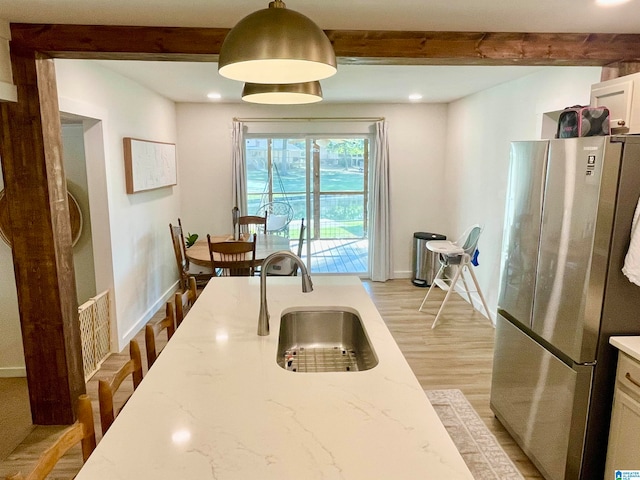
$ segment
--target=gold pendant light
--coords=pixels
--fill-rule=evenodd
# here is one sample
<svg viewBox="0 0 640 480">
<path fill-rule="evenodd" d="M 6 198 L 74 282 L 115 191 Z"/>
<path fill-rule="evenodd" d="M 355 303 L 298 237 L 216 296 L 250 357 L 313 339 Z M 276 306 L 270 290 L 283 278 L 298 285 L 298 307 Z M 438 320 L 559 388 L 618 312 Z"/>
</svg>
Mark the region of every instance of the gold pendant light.
<svg viewBox="0 0 640 480">
<path fill-rule="evenodd" d="M 297 12 L 287 9 L 285 4 L 280 0 L 269 2 L 269 7 L 255 12 L 242 19 L 227 35 L 221 48 L 218 65 L 219 73 L 224 77 L 249 83 L 266 84 L 278 84 L 301 83 L 320 80 L 335 74 L 337 70 L 335 54 L 329 40 L 323 31 L 307 17 Z"/>
<path fill-rule="evenodd" d="M 322 91 L 319 81 L 289 84 L 265 84 L 245 83 L 242 94 L 242 100 L 253 103 L 268 104 L 303 104 L 314 103 L 322 101 Z"/>
</svg>

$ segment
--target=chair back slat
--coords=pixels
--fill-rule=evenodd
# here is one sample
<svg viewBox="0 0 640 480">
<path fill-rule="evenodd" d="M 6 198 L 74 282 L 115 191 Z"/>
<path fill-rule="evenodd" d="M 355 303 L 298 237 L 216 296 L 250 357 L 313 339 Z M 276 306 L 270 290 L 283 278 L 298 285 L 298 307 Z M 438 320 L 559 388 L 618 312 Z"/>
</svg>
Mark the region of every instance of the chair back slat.
<svg viewBox="0 0 640 480">
<path fill-rule="evenodd" d="M 190 264 L 186 254 L 186 247 L 180 218 L 178 218 L 178 225 L 172 225 L 170 222 L 169 226 L 172 242 L 176 263 L 180 276 L 181 287 L 184 291 L 187 287 L 187 281 Z"/>
<path fill-rule="evenodd" d="M 175 306 L 176 328 L 180 326 L 186 314 L 196 301 L 197 297 L 197 289 L 195 277 L 189 277 L 189 288 L 183 292 L 177 292 L 175 295 Z"/>
<path fill-rule="evenodd" d="M 304 223 L 304 218 L 301 219 L 301 224 L 297 249 L 297 256 L 302 258 L 302 254 L 305 235 L 306 227 Z M 293 268 L 293 276 L 297 276 L 298 272 L 298 266 L 292 260 Z"/>
<path fill-rule="evenodd" d="M 241 216 L 238 218 L 238 222 L 240 233 L 252 233 L 250 234 L 261 233 L 266 234 L 267 220 L 268 216 L 268 212 L 264 211 L 264 216 L 253 215 Z"/>
<path fill-rule="evenodd" d="M 167 341 L 169 341 L 175 332 L 175 310 L 173 305 L 171 302 L 167 302 L 166 307 L 166 314 L 164 318 L 157 322 L 149 322 L 145 327 L 145 343 L 148 369 L 150 369 L 156 360 L 160 352 L 158 352 L 156 344 L 156 338 L 161 332 L 166 331 L 167 335 Z"/>
<path fill-rule="evenodd" d="M 255 267 L 258 265 L 255 258 L 256 234 L 252 234 L 251 241 L 237 241 L 211 242 L 211 237 L 207 234 L 211 262 L 214 273 L 220 272 L 221 276 L 250 276 L 254 274 Z"/>
</svg>

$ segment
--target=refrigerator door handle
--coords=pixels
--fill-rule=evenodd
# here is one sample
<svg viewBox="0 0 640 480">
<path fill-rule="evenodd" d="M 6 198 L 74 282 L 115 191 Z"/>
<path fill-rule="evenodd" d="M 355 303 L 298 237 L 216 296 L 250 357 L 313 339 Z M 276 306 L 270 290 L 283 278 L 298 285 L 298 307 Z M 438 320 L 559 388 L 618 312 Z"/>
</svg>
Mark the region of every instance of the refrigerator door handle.
<svg viewBox="0 0 640 480">
<path fill-rule="evenodd" d="M 592 367 L 596 366 L 597 362 L 584 362 L 582 363 L 574 363 L 574 365 L 579 366 Z"/>
</svg>

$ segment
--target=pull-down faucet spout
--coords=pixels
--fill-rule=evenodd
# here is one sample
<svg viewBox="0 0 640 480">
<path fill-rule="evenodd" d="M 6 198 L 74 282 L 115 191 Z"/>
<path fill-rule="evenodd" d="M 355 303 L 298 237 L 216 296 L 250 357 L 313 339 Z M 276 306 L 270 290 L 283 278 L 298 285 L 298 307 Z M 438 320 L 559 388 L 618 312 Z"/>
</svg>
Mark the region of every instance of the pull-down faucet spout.
<svg viewBox="0 0 640 480">
<path fill-rule="evenodd" d="M 273 260 L 285 257 L 289 258 L 301 269 L 302 287 L 302 291 L 306 293 L 313 291 L 313 285 L 310 276 L 306 267 L 301 259 L 290 251 L 284 250 L 275 252 L 267 257 L 263 262 L 261 266 L 260 281 L 260 309 L 258 321 L 258 326 L 257 335 L 263 336 L 269 335 L 269 316 L 266 295 L 266 274 L 268 267 Z"/>
</svg>

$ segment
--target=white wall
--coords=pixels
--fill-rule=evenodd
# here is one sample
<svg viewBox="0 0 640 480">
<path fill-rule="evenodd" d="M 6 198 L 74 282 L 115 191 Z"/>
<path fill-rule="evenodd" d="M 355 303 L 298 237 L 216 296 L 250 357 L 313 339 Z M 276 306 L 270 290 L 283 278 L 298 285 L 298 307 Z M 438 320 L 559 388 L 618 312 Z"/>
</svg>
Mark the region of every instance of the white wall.
<svg viewBox="0 0 640 480">
<path fill-rule="evenodd" d="M 79 304 L 95 294 L 95 274 L 93 266 L 93 253 L 91 243 L 91 231 L 84 150 L 81 125 L 64 125 L 62 134 L 65 170 L 68 189 L 77 201 L 83 216 L 83 229 L 73 251 L 77 295 Z M 12 254 L 11 250 L 4 242 L 0 242 L 0 267 L 3 273 L 0 277 L 0 327 L 4 333 L 0 337 L 0 377 L 26 376 L 21 333 Z M 0 174 L 0 187 L 2 187 L 2 179 Z"/>
<path fill-rule="evenodd" d="M 4 19 L 0 19 L 0 101 L 17 101 L 17 88 L 13 83 L 13 79 L 9 45 L 11 38 L 10 25 L 8 21 Z"/>
<path fill-rule="evenodd" d="M 87 155 L 88 194 L 91 199 L 91 225 L 97 277 L 95 281 L 97 289 L 112 288 L 116 327 L 113 333 L 114 349 L 121 350 L 174 291 L 178 278 L 167 226 L 180 213 L 180 187 L 170 187 L 132 195 L 126 195 L 122 138 L 126 136 L 165 142 L 176 142 L 176 120 L 174 103 L 121 76 L 88 61 L 55 60 L 61 111 L 88 117 L 83 126 Z M 3 273 L 0 277 L 0 327 L 4 333 L 0 337 L 0 375 L 25 374 L 11 252 L 3 243 L 0 247 L 0 263 Z"/>
<path fill-rule="evenodd" d="M 86 160 L 92 209 L 102 213 L 91 221 L 95 240 L 110 239 L 95 251 L 98 291 L 104 286 L 113 287 L 117 320 L 116 345 L 120 350 L 173 291 L 177 275 L 166 226 L 181 216 L 185 229 L 202 235 L 231 231 L 231 125 L 233 117 L 385 117 L 389 124 L 394 276 L 409 277 L 413 231 L 434 231 L 455 238 L 469 225 L 476 222 L 486 225 L 480 244 L 480 265 L 476 270 L 492 312 L 496 307 L 509 144 L 510 140 L 539 138 L 543 113 L 579 103 L 588 104 L 590 85 L 599 81 L 601 68 L 554 68 L 482 92 L 448 105 L 399 105 L 318 105 L 299 107 L 271 107 L 240 104 L 174 104 L 136 84 L 90 62 L 56 60 L 61 108 L 99 120 L 85 123 L 85 139 L 96 137 L 105 144 Z M 178 186 L 127 196 L 125 189 L 122 143 L 122 136 L 178 143 Z M 0 264 L 5 274 L 0 277 L 0 324 L 5 335 L 0 336 L 0 374 L 24 367 L 10 248 L 0 243 Z M 102 181 L 106 205 L 93 205 Z M 86 145 L 89 152 L 96 150 L 96 141 Z M 91 158 L 105 157 L 99 165 Z"/>
<path fill-rule="evenodd" d="M 80 305 L 96 294 L 94 259 L 92 243 L 91 221 L 86 170 L 86 165 L 84 141 L 84 129 L 82 124 L 62 125 L 62 135 L 65 173 L 67 181 L 67 189 L 76 200 L 82 215 L 82 228 L 81 233 L 73 249 L 77 298 Z"/>
<path fill-rule="evenodd" d="M 180 187 L 169 187 L 130 195 L 126 194 L 123 153 L 123 137 L 176 143 L 176 120 L 174 103 L 123 77 L 92 62 L 68 60 L 56 60 L 56 71 L 61 104 L 85 104 L 103 112 L 102 127 L 104 141 L 106 188 L 108 199 L 108 219 L 99 219 L 109 222 L 111 252 L 95 251 L 96 255 L 110 254 L 113 272 L 113 290 L 117 328 L 116 337 L 118 350 L 122 349 L 174 290 L 178 278 L 168 231 L 168 223 L 178 216 L 180 209 Z"/>
<path fill-rule="evenodd" d="M 496 310 L 499 282 L 501 250 L 503 232 L 504 206 L 508 176 L 509 145 L 512 140 L 527 140 L 540 138 L 544 112 L 559 110 L 577 104 L 588 105 L 590 96 L 590 85 L 599 81 L 601 72 L 600 67 L 554 67 L 495 87 L 457 101 L 449 105 L 447 132 L 447 149 L 444 182 L 447 186 L 447 209 L 451 222 L 446 233 L 453 237 L 461 234 L 467 226 L 476 223 L 483 224 L 485 228 L 479 243 L 479 266 L 475 270 L 493 318 Z"/>
<path fill-rule="evenodd" d="M 2 273 L 0 277 L 0 329 L 3 333 L 0 337 L 0 377 L 7 377 L 26 376 L 21 332 L 20 327 L 17 294 L 15 283 L 15 275 L 11 248 L 5 242 L 0 239 L 0 269 Z M 4 188 L 2 174 L 0 170 L 0 188 Z"/>
<path fill-rule="evenodd" d="M 182 190 L 182 222 L 184 229 L 203 237 L 208 234 L 231 232 L 231 127 L 233 118 L 334 117 L 385 117 L 389 127 L 390 163 L 391 219 L 393 235 L 393 264 L 396 277 L 408 277 L 411 273 L 411 250 L 414 231 L 440 231 L 447 226 L 447 216 L 442 207 L 442 200 L 447 188 L 443 183 L 447 106 L 442 104 L 321 105 L 286 107 L 274 107 L 243 104 L 177 104 L 178 130 L 179 182 L 189 187 Z M 249 130 L 265 132 L 269 129 L 300 131 L 300 125 L 317 133 L 336 133 L 340 125 L 335 123 L 300 122 L 296 124 L 247 123 Z M 370 126 L 363 123 L 356 124 L 351 122 L 344 133 L 357 133 Z"/>
</svg>

